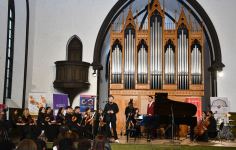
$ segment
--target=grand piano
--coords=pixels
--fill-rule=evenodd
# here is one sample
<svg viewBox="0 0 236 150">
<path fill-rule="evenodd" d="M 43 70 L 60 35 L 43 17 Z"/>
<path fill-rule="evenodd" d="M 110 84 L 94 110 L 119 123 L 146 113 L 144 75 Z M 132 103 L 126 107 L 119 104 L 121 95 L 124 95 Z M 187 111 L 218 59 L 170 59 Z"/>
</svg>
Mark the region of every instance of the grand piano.
<svg viewBox="0 0 236 150">
<path fill-rule="evenodd" d="M 176 125 L 174 126 L 179 125 L 181 124 L 190 126 L 190 140 L 193 140 L 194 138 L 194 128 L 197 124 L 197 117 L 195 117 L 196 111 L 197 111 L 197 107 L 194 105 L 189 103 L 179 102 L 168 99 L 168 93 L 156 93 L 155 95 L 154 112 L 155 116 L 154 117 L 155 125 L 159 126 L 159 125 L 163 124 Z"/>
</svg>

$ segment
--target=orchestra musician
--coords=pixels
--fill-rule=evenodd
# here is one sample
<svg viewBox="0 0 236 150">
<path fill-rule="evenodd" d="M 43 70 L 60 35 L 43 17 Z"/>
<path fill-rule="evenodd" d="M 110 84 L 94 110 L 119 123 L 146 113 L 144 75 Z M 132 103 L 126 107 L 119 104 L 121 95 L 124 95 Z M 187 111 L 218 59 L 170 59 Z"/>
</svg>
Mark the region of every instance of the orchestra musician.
<svg viewBox="0 0 236 150">
<path fill-rule="evenodd" d="M 64 111 L 65 111 L 64 107 L 60 107 L 57 113 L 56 117 L 56 121 L 58 125 L 64 125 L 65 124 L 65 120 Z"/>
<path fill-rule="evenodd" d="M 40 107 L 38 113 L 37 124 L 39 128 L 41 128 L 45 125 L 45 121 L 46 111 L 44 107 Z"/>
<path fill-rule="evenodd" d="M 45 124 L 48 125 L 55 124 L 56 123 L 54 119 L 53 113 L 53 109 L 52 111 L 51 107 L 47 107 L 46 110 L 45 120 Z"/>
<path fill-rule="evenodd" d="M 84 136 L 91 139 L 93 138 L 92 128 L 93 122 L 93 114 L 92 116 L 90 107 L 88 107 L 85 109 L 84 120 Z"/>
<path fill-rule="evenodd" d="M 134 127 L 133 121 L 134 119 L 135 110 L 133 106 L 133 99 L 130 99 L 130 100 L 127 107 L 125 108 L 126 122 L 126 130 Z"/>
<path fill-rule="evenodd" d="M 72 106 L 67 106 L 66 109 L 65 122 L 65 124 L 70 128 L 68 129 L 72 129 L 73 123 L 72 119 L 73 113 L 74 113 L 72 108 L 70 107 Z"/>
<path fill-rule="evenodd" d="M 74 112 L 71 119 L 72 120 L 71 129 L 72 130 L 78 133 L 79 137 L 82 137 L 83 135 L 83 130 L 82 121 L 83 121 L 81 112 L 80 111 L 80 107 L 78 106 L 76 106 L 74 110 Z"/>
<path fill-rule="evenodd" d="M 113 130 L 113 131 L 115 142 L 119 143 L 119 142 L 116 129 L 116 122 L 117 118 L 116 117 L 116 113 L 120 112 L 119 111 L 118 105 L 114 102 L 114 97 L 111 95 L 109 95 L 108 99 L 108 103 L 106 104 L 104 109 L 106 124 L 106 135 L 109 137 L 111 137 L 110 127 L 109 124 L 110 126 L 110 122 Z"/>
<path fill-rule="evenodd" d="M 204 112 L 203 111 L 203 116 L 201 122 L 196 126 L 194 130 L 195 136 L 196 136 L 198 141 L 208 141 L 209 138 L 215 138 L 217 135 L 217 130 L 216 128 L 217 124 L 213 114 L 212 111 L 208 111 L 207 114 Z"/>
<path fill-rule="evenodd" d="M 96 134 L 103 135 L 105 133 L 106 129 L 106 123 L 103 110 L 101 109 L 99 109 L 96 113 L 95 118 L 96 122 L 95 120 L 94 131 L 94 135 L 98 135 Z"/>
<path fill-rule="evenodd" d="M 209 124 L 207 128 L 208 136 L 210 138 L 215 138 L 217 135 L 217 130 L 216 126 L 217 128 L 217 123 L 214 117 L 214 115 L 212 111 L 208 111 L 207 116 L 207 118 L 209 122 Z"/>
</svg>

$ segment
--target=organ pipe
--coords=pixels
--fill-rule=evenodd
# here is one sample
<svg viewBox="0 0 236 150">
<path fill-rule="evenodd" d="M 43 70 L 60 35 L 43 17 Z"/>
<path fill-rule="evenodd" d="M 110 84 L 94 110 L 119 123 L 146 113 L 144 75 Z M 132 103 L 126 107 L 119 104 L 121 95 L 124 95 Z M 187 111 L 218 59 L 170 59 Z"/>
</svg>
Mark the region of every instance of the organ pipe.
<svg viewBox="0 0 236 150">
<path fill-rule="evenodd" d="M 178 36 L 178 89 L 182 89 L 184 90 L 188 89 L 189 85 L 188 80 L 188 42 L 187 33 L 184 33 L 184 29 L 181 29 Z"/>
<path fill-rule="evenodd" d="M 151 22 L 151 27 L 150 38 L 151 36 L 150 42 L 151 46 L 150 55 L 150 63 L 151 81 L 151 88 L 154 89 L 161 89 L 162 85 L 162 28 L 160 20 L 159 22 L 157 16 L 155 16 L 153 20 Z"/>
<path fill-rule="evenodd" d="M 128 29 L 125 35 L 125 63 L 124 61 L 125 66 L 124 75 L 124 84 L 126 89 L 133 89 L 134 87 L 134 77 L 135 65 L 134 61 L 135 61 L 134 57 L 135 45 L 135 36 L 131 29 Z"/>
<path fill-rule="evenodd" d="M 191 71 L 192 79 L 192 84 L 201 84 L 202 81 L 201 76 L 202 76 L 201 69 L 202 65 L 201 64 L 201 52 L 198 45 L 196 43 L 193 47 L 191 54 L 191 69 L 192 67 Z"/>
<path fill-rule="evenodd" d="M 167 47 L 165 54 L 165 83 L 168 84 L 174 84 L 174 75 L 175 77 L 174 70 L 174 53 L 173 49 L 170 44 Z"/>
<path fill-rule="evenodd" d="M 113 50 L 112 51 L 112 83 L 121 83 L 121 77 L 122 69 L 121 71 L 122 61 L 122 51 L 119 47 L 118 45 L 119 44 L 115 45 Z"/>
<path fill-rule="evenodd" d="M 141 84 L 147 83 L 147 78 L 148 80 L 147 76 L 148 72 L 147 71 L 148 64 L 147 59 L 147 52 L 145 46 L 142 44 L 138 53 L 138 83 L 143 83 Z"/>
</svg>

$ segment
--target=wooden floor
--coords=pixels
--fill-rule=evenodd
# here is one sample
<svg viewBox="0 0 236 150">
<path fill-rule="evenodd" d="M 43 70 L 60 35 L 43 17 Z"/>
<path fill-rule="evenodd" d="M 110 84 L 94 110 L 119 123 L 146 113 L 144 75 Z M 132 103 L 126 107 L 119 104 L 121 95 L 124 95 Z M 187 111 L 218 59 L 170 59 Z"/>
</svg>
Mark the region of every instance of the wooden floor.
<svg viewBox="0 0 236 150">
<path fill-rule="evenodd" d="M 136 138 L 136 142 L 134 138 L 129 138 L 128 143 L 126 136 L 120 136 L 119 138 L 120 144 L 162 144 L 162 145 L 166 144 L 170 145 L 172 144 L 177 145 L 181 145 L 198 146 L 198 145 L 205 146 L 211 146 L 228 147 L 236 147 L 236 140 L 232 141 L 228 141 L 224 140 L 221 141 L 217 139 L 215 140 L 209 140 L 208 142 L 190 141 L 190 139 L 188 138 L 180 138 L 179 140 L 163 139 L 154 139 L 149 142 L 147 142 L 147 139 L 143 137 L 144 138 Z"/>
</svg>

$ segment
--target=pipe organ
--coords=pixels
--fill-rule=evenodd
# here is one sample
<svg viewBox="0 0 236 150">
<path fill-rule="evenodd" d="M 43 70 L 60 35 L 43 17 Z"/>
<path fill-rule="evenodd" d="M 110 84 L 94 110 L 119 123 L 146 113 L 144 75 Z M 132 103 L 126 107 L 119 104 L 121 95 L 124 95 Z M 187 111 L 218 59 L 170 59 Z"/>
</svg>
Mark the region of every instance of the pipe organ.
<svg viewBox="0 0 236 150">
<path fill-rule="evenodd" d="M 193 29 L 191 20 L 186 18 L 185 10 L 180 10 L 179 16 L 174 20 L 168 19 L 158 0 L 153 0 L 153 2 L 148 4 L 146 19 L 140 19 L 134 18 L 131 8 L 129 10 L 127 16 L 123 18 L 119 25 L 115 24 L 110 27 L 110 67 L 109 94 L 112 94 L 115 98 L 121 110 L 124 110 L 127 105 L 129 98 L 133 98 L 136 102 L 135 106 L 140 108 L 145 100 L 148 99 L 148 95 L 153 95 L 157 92 L 164 92 L 168 93 L 169 97 L 180 101 L 184 101 L 186 97 L 200 97 L 204 96 L 204 47 L 203 49 L 204 33 L 201 25 L 199 22 L 199 29 Z M 121 119 L 125 117 L 120 113 L 118 116 L 118 122 L 122 123 L 118 127 L 118 131 L 125 122 L 125 121 Z M 146 20 L 143 24 L 139 22 L 141 20 Z M 145 24 L 145 28 L 141 27 Z"/>
</svg>

